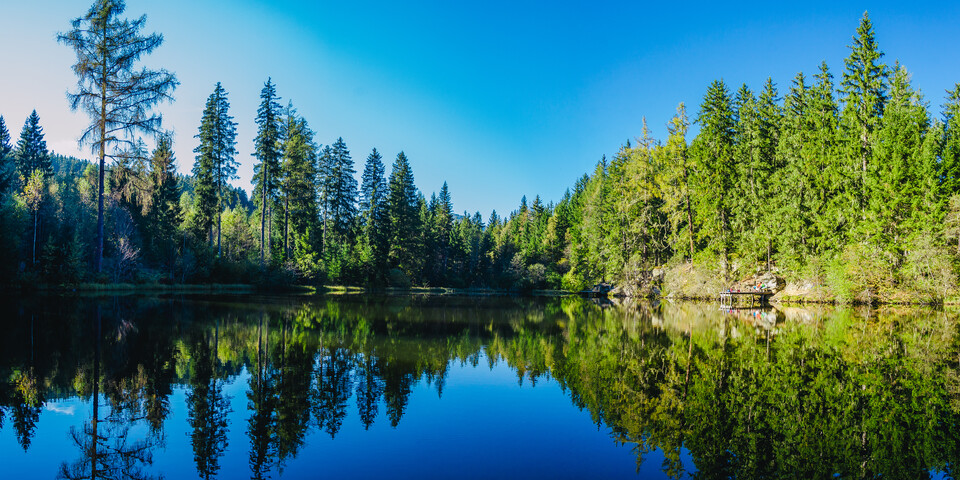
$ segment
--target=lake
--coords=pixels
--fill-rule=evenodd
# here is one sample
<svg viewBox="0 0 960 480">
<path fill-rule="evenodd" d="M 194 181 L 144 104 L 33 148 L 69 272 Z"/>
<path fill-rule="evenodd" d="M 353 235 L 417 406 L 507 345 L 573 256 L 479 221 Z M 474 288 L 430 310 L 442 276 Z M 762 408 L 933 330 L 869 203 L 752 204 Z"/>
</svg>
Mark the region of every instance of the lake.
<svg viewBox="0 0 960 480">
<path fill-rule="evenodd" d="M 477 478 L 954 478 L 960 451 L 960 325 L 956 311 L 907 308 L 862 309 L 798 308 L 723 311 L 711 303 L 598 302 L 579 298 L 335 295 L 164 295 L 158 296 L 0 298 L 0 478 Z"/>
</svg>

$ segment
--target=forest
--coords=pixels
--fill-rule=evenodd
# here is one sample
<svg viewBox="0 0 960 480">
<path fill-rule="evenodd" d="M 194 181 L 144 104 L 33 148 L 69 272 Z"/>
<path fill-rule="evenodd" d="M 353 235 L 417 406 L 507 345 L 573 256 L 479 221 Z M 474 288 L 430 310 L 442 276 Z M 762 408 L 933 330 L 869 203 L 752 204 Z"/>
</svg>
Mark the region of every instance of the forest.
<svg viewBox="0 0 960 480">
<path fill-rule="evenodd" d="M 92 161 L 63 157 L 47 150 L 39 114 L 32 112 L 15 142 L 6 121 L 0 116 L 0 247 L 0 279 L 20 287 L 90 283 L 213 283 L 275 285 L 433 286 L 515 290 L 555 289 L 578 290 L 603 280 L 639 289 L 660 271 L 669 278 L 682 275 L 733 281 L 765 270 L 824 289 L 836 300 L 919 298 L 942 302 L 956 295 L 960 228 L 960 83 L 947 92 L 939 114 L 911 83 L 911 74 L 897 61 L 886 63 L 867 13 L 863 14 L 837 81 L 825 61 L 813 75 L 798 73 L 783 91 L 768 77 L 758 88 L 728 86 L 721 78 L 711 83 L 694 113 L 680 102 L 664 139 L 654 139 L 646 128 L 573 184 L 558 202 L 522 198 L 517 209 L 506 214 L 456 213 L 446 182 L 429 195 L 416 186 L 410 161 L 404 153 L 368 152 L 359 167 L 344 139 L 315 133 L 291 102 L 282 105 L 276 83 L 265 81 L 256 118 L 255 165 L 252 194 L 229 183 L 237 178 L 236 125 L 224 85 L 216 83 L 198 120 L 196 158 L 174 159 L 171 138 L 153 110 L 171 97 L 178 82 L 173 72 L 145 69 L 136 75 L 128 55 L 91 48 L 99 44 L 136 46 L 144 56 L 163 43 L 160 34 L 141 35 L 145 19 L 122 20 L 123 1 L 100 0 L 58 40 L 77 52 L 78 90 L 69 94 L 71 106 L 90 115 L 92 125 L 79 136 L 97 157 Z M 133 101 L 117 101 L 105 86 L 123 82 Z"/>
</svg>

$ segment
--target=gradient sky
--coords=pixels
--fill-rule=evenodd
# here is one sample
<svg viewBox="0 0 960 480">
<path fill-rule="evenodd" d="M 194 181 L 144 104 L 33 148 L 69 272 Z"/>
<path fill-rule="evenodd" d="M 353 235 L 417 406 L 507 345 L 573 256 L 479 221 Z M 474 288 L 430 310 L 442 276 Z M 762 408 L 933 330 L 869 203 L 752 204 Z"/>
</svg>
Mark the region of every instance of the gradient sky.
<svg viewBox="0 0 960 480">
<path fill-rule="evenodd" d="M 502 215 L 516 208 L 522 195 L 555 201 L 605 154 L 611 156 L 622 143 L 639 135 L 644 116 L 655 137 L 662 138 L 678 103 L 685 102 L 692 118 L 709 82 L 722 77 L 733 90 L 743 82 L 758 90 L 769 75 L 784 93 L 797 72 L 815 73 L 821 60 L 827 60 L 838 83 L 851 40 L 864 9 L 869 11 L 885 61 L 904 63 L 938 117 L 945 90 L 960 81 L 960 57 L 957 53 L 960 2 L 761 2 L 733 5 L 723 2 L 618 2 L 434 1 L 426 2 L 195 0 L 127 0 L 127 18 L 147 14 L 147 31 L 163 33 L 166 41 L 146 62 L 175 72 L 181 84 L 174 103 L 161 105 L 166 127 L 175 131 L 175 150 L 181 173 L 192 169 L 196 134 L 205 100 L 218 80 L 225 86 L 238 129 L 239 186 L 250 190 L 255 113 L 264 81 L 271 76 L 284 105 L 289 100 L 308 121 L 319 143 L 329 144 L 342 136 L 350 149 L 359 174 L 372 147 L 381 151 L 388 169 L 399 151 L 406 151 L 418 186 L 428 197 L 448 181 L 456 211 L 480 211 L 485 219 L 494 208 Z M 88 119 L 69 110 L 64 92 L 75 88 L 73 51 L 54 40 L 91 4 L 82 0 L 5 1 L 0 12 L 0 110 L 15 140 L 30 110 L 37 109 L 49 148 L 60 153 L 92 158 L 88 148 L 78 149 L 76 140 Z"/>
</svg>

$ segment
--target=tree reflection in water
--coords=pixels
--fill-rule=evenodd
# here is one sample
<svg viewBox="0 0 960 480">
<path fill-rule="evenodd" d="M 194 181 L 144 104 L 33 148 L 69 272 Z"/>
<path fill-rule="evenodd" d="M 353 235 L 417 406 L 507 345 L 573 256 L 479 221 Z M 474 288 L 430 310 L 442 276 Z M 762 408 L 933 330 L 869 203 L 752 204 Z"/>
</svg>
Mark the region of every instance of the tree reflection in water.
<svg viewBox="0 0 960 480">
<path fill-rule="evenodd" d="M 0 414 L 10 418 L 22 448 L 29 448 L 44 400 L 80 396 L 91 398 L 92 419 L 70 432 L 82 458 L 62 465 L 60 478 L 147 477 L 153 450 L 162 445 L 171 392 L 177 384 L 186 388 L 187 419 L 196 470 L 201 479 L 216 478 L 229 445 L 230 398 L 224 393 L 225 385 L 247 374 L 247 457 L 252 478 L 267 478 L 296 459 L 312 433 L 336 437 L 353 413 L 364 430 L 383 420 L 398 429 L 415 386 L 423 382 L 442 395 L 452 363 L 477 367 L 485 356 L 490 366 L 505 361 L 524 385 L 550 378 L 558 382 L 576 406 L 589 412 L 595 424 L 607 426 L 616 442 L 633 445 L 638 468 L 655 449 L 666 455 L 661 468 L 666 476 L 728 477 L 922 477 L 935 470 L 953 475 L 960 448 L 960 329 L 955 312 L 915 310 L 796 310 L 724 313 L 709 305 L 637 303 L 603 307 L 579 299 L 355 297 L 243 298 L 82 300 L 66 306 L 37 302 L 12 313 L 0 358 L 0 394 Z M 94 332 L 79 327 L 84 315 L 97 318 Z M 139 424 L 148 428 L 142 439 L 132 434 Z"/>
</svg>

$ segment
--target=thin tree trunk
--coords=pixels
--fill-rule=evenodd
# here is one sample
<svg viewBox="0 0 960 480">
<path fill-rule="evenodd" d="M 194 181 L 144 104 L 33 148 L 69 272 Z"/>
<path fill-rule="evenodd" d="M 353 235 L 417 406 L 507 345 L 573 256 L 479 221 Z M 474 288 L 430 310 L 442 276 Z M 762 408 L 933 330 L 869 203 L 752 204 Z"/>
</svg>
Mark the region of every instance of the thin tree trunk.
<svg viewBox="0 0 960 480">
<path fill-rule="evenodd" d="M 684 159 L 683 171 L 685 192 L 686 212 L 687 213 L 690 254 L 691 264 L 693 263 L 694 249 L 693 220 L 692 210 L 691 206 L 689 190 L 689 186 L 688 173 Z"/>
<path fill-rule="evenodd" d="M 267 242 L 267 248 L 268 258 L 272 259 L 272 229 L 273 211 L 272 206 L 269 211 L 268 217 Z"/>
<path fill-rule="evenodd" d="M 286 195 L 284 201 L 285 201 L 284 208 L 284 252 L 285 258 L 289 258 L 290 255 L 289 250 L 289 195 Z"/>
<path fill-rule="evenodd" d="M 267 163 L 264 161 L 263 165 L 264 173 L 262 181 L 263 181 L 261 199 L 261 226 L 260 259 L 260 266 L 263 267 L 264 263 L 265 232 L 267 200 L 267 188 L 268 170 Z"/>
<path fill-rule="evenodd" d="M 771 242 L 768 238 L 767 243 L 767 270 L 769 271 L 771 267 L 771 251 L 772 247 Z"/>
<path fill-rule="evenodd" d="M 218 211 L 217 216 L 217 257 L 219 258 L 222 252 L 221 245 L 221 229 L 222 207 L 222 180 L 218 180 L 218 192 L 217 207 Z"/>
<path fill-rule="evenodd" d="M 107 69 L 106 54 L 105 51 L 101 57 L 102 71 L 102 80 L 100 84 L 100 93 L 101 109 L 99 123 L 100 130 L 99 153 L 98 192 L 97 249 L 96 250 L 95 267 L 95 272 L 99 274 L 102 270 L 103 245 L 104 235 L 104 197 L 105 163 L 106 121 L 106 87 Z M 106 25 L 103 28 L 103 35 L 106 36 Z"/>
<path fill-rule="evenodd" d="M 33 238 L 33 260 L 32 262 L 35 267 L 36 264 L 36 258 L 37 236 L 37 227 L 39 212 L 38 210 L 34 212 Z"/>
</svg>

